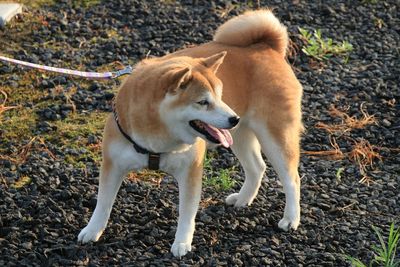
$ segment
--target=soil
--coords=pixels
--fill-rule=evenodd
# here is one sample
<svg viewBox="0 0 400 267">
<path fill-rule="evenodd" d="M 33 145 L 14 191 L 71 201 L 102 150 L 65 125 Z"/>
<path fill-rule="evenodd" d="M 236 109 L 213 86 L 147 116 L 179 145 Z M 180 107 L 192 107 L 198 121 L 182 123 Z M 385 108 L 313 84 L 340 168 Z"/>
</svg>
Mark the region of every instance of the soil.
<svg viewBox="0 0 400 267">
<path fill-rule="evenodd" d="M 220 169 L 230 169 L 232 178 L 237 181 L 232 188 L 219 188 L 206 184 L 197 218 L 192 252 L 179 260 L 169 252 L 176 230 L 178 194 L 175 181 L 167 175 L 155 173 L 131 174 L 121 187 L 107 228 L 98 242 L 93 244 L 77 244 L 77 234 L 87 223 L 95 207 L 100 158 L 101 129 L 111 108 L 111 101 L 122 79 L 106 82 L 85 80 L 28 70 L 0 62 L 0 89 L 8 95 L 0 117 L 0 266 L 288 266 L 350 266 L 344 255 L 356 257 L 367 263 L 373 258 L 372 246 L 378 242 L 371 225 L 381 228 L 385 236 L 391 221 L 400 221 L 400 104 L 400 2 L 395 0 L 379 1 L 260 1 L 260 7 L 270 7 L 287 27 L 292 41 L 292 49 L 288 59 L 304 88 L 303 108 L 305 131 L 303 136 L 300 174 L 302 178 L 301 225 L 297 231 L 285 232 L 279 230 L 277 224 L 283 213 L 284 195 L 273 169 L 268 168 L 258 196 L 250 207 L 237 209 L 224 205 L 227 194 L 238 191 L 245 175 L 230 150 L 220 148 L 209 154 L 211 165 L 205 176 L 205 181 L 218 174 Z M 0 30 L 0 53 L 19 59 L 41 64 L 85 70 L 111 70 L 123 65 L 132 64 L 148 56 L 161 56 L 181 48 L 210 41 L 218 25 L 247 9 L 257 9 L 259 1 L 145 1 L 123 0 L 101 1 L 71 1 L 63 0 L 37 8 L 28 6 L 24 14 Z M 308 56 L 301 50 L 305 44 L 298 27 L 311 31 L 320 29 L 323 37 L 339 42 L 346 40 L 354 47 L 347 56 L 334 56 L 321 61 Z"/>
</svg>

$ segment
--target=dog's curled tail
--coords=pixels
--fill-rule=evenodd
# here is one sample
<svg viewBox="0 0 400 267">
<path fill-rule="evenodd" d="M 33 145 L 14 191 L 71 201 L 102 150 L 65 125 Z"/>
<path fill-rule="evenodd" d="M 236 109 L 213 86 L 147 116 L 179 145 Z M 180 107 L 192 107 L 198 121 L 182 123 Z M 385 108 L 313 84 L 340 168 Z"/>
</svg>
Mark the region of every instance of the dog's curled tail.
<svg viewBox="0 0 400 267">
<path fill-rule="evenodd" d="M 270 10 L 259 10 L 255 11 L 249 11 L 239 16 L 230 19 L 218 28 L 213 38 L 215 42 L 231 45 L 244 47 L 261 42 L 267 44 L 273 49 L 285 56 L 288 43 L 288 36 L 286 28 L 273 14 Z"/>
</svg>

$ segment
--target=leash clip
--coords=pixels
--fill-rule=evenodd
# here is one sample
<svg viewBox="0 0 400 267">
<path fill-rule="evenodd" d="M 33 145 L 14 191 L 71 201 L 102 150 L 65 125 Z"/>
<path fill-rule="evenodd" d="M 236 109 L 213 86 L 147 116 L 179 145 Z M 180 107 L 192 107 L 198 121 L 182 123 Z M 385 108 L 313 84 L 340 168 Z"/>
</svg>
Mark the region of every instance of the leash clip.
<svg viewBox="0 0 400 267">
<path fill-rule="evenodd" d="M 133 70 L 132 66 L 128 65 L 130 66 L 128 66 L 123 69 L 118 71 L 112 72 L 112 77 L 110 78 L 117 78 L 124 75 L 131 74 Z"/>
</svg>

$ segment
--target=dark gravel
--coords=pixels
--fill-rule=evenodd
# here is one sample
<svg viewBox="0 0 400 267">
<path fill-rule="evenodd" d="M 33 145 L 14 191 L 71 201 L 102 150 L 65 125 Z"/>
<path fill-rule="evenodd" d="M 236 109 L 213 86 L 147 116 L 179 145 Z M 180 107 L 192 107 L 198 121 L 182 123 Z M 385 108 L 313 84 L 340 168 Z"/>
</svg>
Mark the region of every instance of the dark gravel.
<svg viewBox="0 0 400 267">
<path fill-rule="evenodd" d="M 70 149 L 48 142 L 44 144 L 46 148 L 32 153 L 24 163 L 17 164 L 5 159 L 0 159 L 0 266 L 150 266 L 177 265 L 233 266 L 348 266 L 342 254 L 352 255 L 367 262 L 372 258 L 371 245 L 377 242 L 370 225 L 375 225 L 387 230 L 391 221 L 400 219 L 400 157 L 399 152 L 400 136 L 400 2 L 396 0 L 379 1 L 375 4 L 360 1 L 261 1 L 261 6 L 273 7 L 278 16 L 287 26 L 296 47 L 303 45 L 298 35 L 298 27 L 322 30 L 324 36 L 339 40 L 347 40 L 355 47 L 346 64 L 339 58 L 333 58 L 321 65 L 313 62 L 299 50 L 289 59 L 304 87 L 303 107 L 306 130 L 301 149 L 308 151 L 331 149 L 328 132 L 315 127 L 317 122 L 331 123 L 335 121 L 328 113 L 331 104 L 342 110 L 349 106 L 348 114 L 361 117 L 360 107 L 376 117 L 378 123 L 335 138 L 343 151 L 350 151 L 353 140 L 365 139 L 378 147 L 383 160 L 375 162 L 375 169 L 367 169 L 372 182 L 368 185 L 358 183 L 362 176 L 356 164 L 348 160 L 333 160 L 303 155 L 300 168 L 302 179 L 302 223 L 296 232 L 286 233 L 278 230 L 277 224 L 283 212 L 284 196 L 273 171 L 269 170 L 259 194 L 251 207 L 239 210 L 224 205 L 223 200 L 230 193 L 239 189 L 243 174 L 238 165 L 237 184 L 227 192 L 217 192 L 212 188 L 205 188 L 203 199 L 213 198 L 211 203 L 203 203 L 198 215 L 193 251 L 180 260 L 173 258 L 169 250 L 174 238 L 177 215 L 177 188 L 172 179 L 167 176 L 158 187 L 143 181 L 125 181 L 119 193 L 108 226 L 98 244 L 77 245 L 77 234 L 86 224 L 96 204 L 98 165 L 92 157 L 81 159 L 86 169 L 76 168 L 65 160 L 66 156 L 77 157 L 87 148 Z M 149 55 L 160 56 L 183 47 L 211 40 L 214 29 L 229 17 L 240 13 L 247 6 L 236 1 L 148 1 L 114 0 L 86 8 L 64 0 L 40 10 L 30 9 L 8 28 L 0 30 L 0 50 L 16 58 L 39 63 L 95 70 L 112 62 L 133 63 Z M 54 104 L 41 106 L 35 131 L 39 134 L 48 132 L 58 134 L 52 123 L 67 119 L 75 108 L 78 113 L 87 114 L 94 111 L 109 111 L 113 92 L 120 82 L 91 82 L 51 75 L 32 76 L 32 83 L 27 85 L 23 81 L 24 70 L 0 63 L 0 87 L 5 86 L 34 88 L 49 94 L 40 101 L 54 100 Z M 212 162 L 216 169 L 238 164 L 229 151 L 219 149 L 217 160 Z M 0 127 L 1 148 L 10 156 L 21 144 L 13 140 L 3 140 Z M 14 189 L 8 186 L 23 176 L 31 177 L 32 183 L 20 189 Z M 64 104 L 66 95 L 54 93 L 60 87 L 69 94 L 75 106 Z M 87 144 L 96 144 L 101 136 L 93 134 L 87 138 Z M 35 20 L 33 30 L 21 29 L 18 25 L 29 25 L 28 19 Z M 345 168 L 339 180 L 336 175 L 339 168 Z M 257 1 L 248 1 L 247 7 L 256 6 Z M 378 18 L 384 22 L 380 29 L 377 24 Z M 230 9 L 228 17 L 220 16 Z M 8 105 L 14 103 L 11 96 Z M 29 108 L 33 103 L 24 103 Z"/>
</svg>

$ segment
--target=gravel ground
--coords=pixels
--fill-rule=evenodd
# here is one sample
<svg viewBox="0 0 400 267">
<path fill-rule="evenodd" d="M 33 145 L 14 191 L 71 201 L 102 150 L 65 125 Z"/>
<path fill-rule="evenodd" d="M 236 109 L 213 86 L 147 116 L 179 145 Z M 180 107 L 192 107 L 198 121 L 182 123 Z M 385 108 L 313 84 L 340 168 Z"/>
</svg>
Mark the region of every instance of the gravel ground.
<svg viewBox="0 0 400 267">
<path fill-rule="evenodd" d="M 390 221 L 400 221 L 400 157 L 399 153 L 400 115 L 400 2 L 396 0 L 380 1 L 308 1 L 261 1 L 261 6 L 274 8 L 277 15 L 288 28 L 296 51 L 289 59 L 304 87 L 303 111 L 306 130 L 302 143 L 303 154 L 300 169 L 302 180 L 302 220 L 298 231 L 286 233 L 279 230 L 276 225 L 283 213 L 284 195 L 273 171 L 269 169 L 259 194 L 252 206 L 238 210 L 226 206 L 223 201 L 228 194 L 239 189 L 244 176 L 237 161 L 228 150 L 218 149 L 211 164 L 214 169 L 235 167 L 238 171 L 232 176 L 238 181 L 232 189 L 219 191 L 210 186 L 205 186 L 201 208 L 198 213 L 193 251 L 180 260 L 173 258 L 169 250 L 174 238 L 177 215 L 177 188 L 172 178 L 166 177 L 161 181 L 127 179 L 120 190 L 107 228 L 99 242 L 87 245 L 77 244 L 77 234 L 86 224 L 95 206 L 97 193 L 98 159 L 86 153 L 101 140 L 101 130 L 83 134 L 85 146 L 73 147 L 57 142 L 62 134 L 57 124 L 110 111 L 110 102 L 120 81 L 95 82 L 25 71 L 16 67 L 0 64 L 0 87 L 9 93 L 8 106 L 19 104 L 35 116 L 29 136 L 19 135 L 17 139 L 9 138 L 16 129 L 9 127 L 25 127 L 10 124 L 12 114 L 19 114 L 21 109 L 9 110 L 0 115 L 0 157 L 0 266 L 109 266 L 190 265 L 219 266 L 348 266 L 342 254 L 352 255 L 367 262 L 372 258 L 371 247 L 377 241 L 370 226 L 375 225 L 387 231 Z M 249 1 L 245 4 L 235 1 L 150 1 L 112 0 L 90 5 L 94 1 L 62 1 L 40 9 L 30 8 L 6 29 L 0 29 L 0 51 L 15 58 L 39 63 L 91 70 L 108 69 L 118 64 L 111 62 L 133 63 L 149 55 L 160 56 L 180 48 L 209 41 L 216 27 L 230 17 L 256 6 L 257 1 Z M 319 64 L 300 52 L 303 43 L 299 36 L 298 27 L 322 30 L 323 35 L 338 40 L 348 40 L 355 48 L 346 62 L 338 56 Z M 336 141 L 342 152 L 350 154 L 355 143 L 367 140 L 382 158 L 362 172 L 354 160 L 315 156 L 306 151 L 332 151 L 332 139 Z M 318 127 L 318 123 L 335 124 L 342 121 L 332 113 L 331 105 L 356 118 L 362 118 L 366 111 L 378 122 L 352 131 L 330 133 Z M 23 146 L 37 148 L 26 154 L 26 161 L 13 160 L 12 155 L 18 154 Z M 27 101 L 36 91 L 46 96 Z M 22 97 L 14 95 L 18 88 L 27 91 Z M 69 161 L 78 157 L 81 169 Z M 358 183 L 365 174 L 369 183 Z M 68 143 L 82 139 L 73 135 Z M 66 94 L 56 94 L 60 87 Z M 32 135 L 37 137 L 29 145 Z M 30 180 L 23 184 L 24 177 Z"/>
</svg>

